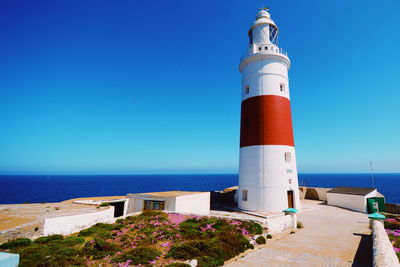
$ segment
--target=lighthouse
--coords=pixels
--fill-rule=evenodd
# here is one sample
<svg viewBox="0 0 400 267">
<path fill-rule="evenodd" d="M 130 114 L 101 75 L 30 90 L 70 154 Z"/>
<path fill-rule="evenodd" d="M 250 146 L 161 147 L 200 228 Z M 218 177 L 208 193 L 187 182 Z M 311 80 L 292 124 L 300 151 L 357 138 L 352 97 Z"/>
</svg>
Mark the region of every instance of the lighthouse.
<svg viewBox="0 0 400 267">
<path fill-rule="evenodd" d="M 267 9 L 263 9 L 257 13 L 253 24 L 248 31 L 249 43 L 247 50 L 240 62 L 239 69 L 242 75 L 242 87 L 240 146 L 238 204 L 239 209 L 251 211 L 270 212 L 280 212 L 287 208 L 300 208 L 296 160 L 291 114 L 288 72 L 291 63 L 287 53 L 278 46 L 278 35 L 279 29 L 272 19 Z"/>
</svg>

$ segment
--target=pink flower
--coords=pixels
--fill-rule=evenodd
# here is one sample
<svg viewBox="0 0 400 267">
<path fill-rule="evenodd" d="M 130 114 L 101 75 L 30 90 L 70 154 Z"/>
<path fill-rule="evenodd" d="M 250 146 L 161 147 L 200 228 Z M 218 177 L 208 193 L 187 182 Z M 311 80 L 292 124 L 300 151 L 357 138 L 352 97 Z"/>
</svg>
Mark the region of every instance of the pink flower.
<svg viewBox="0 0 400 267">
<path fill-rule="evenodd" d="M 156 264 L 156 261 L 155 260 L 147 262 L 150 264 L 154 264 L 152 265 Z"/>
<path fill-rule="evenodd" d="M 229 223 L 232 225 L 241 225 L 242 223 L 242 222 L 235 220 L 233 220 Z"/>
<path fill-rule="evenodd" d="M 393 246 L 395 253 L 400 253 L 400 248 L 394 247 Z"/>
<path fill-rule="evenodd" d="M 161 246 L 163 247 L 167 247 L 171 246 L 171 242 L 167 242 L 169 241 L 162 243 Z"/>
<path fill-rule="evenodd" d="M 184 221 L 188 219 L 188 217 L 181 214 L 171 213 L 169 213 L 168 216 L 169 221 L 173 224 L 176 225 L 178 225 Z"/>
<path fill-rule="evenodd" d="M 210 230 L 210 231 L 214 232 L 216 229 L 213 228 L 211 224 L 207 224 L 205 227 L 201 227 L 201 230 L 202 232 Z"/>
<path fill-rule="evenodd" d="M 90 244 L 94 244 L 95 242 L 95 240 L 90 240 L 89 242 Z"/>
<path fill-rule="evenodd" d="M 248 235 L 249 233 L 249 231 L 247 229 L 243 228 L 241 233 L 243 234 L 241 235 Z"/>
</svg>

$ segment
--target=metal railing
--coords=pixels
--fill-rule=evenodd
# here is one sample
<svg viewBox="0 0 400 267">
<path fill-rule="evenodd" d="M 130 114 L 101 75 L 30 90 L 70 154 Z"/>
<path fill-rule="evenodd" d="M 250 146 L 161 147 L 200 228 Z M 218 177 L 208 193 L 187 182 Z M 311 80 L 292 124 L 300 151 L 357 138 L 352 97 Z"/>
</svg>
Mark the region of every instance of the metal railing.
<svg viewBox="0 0 400 267">
<path fill-rule="evenodd" d="M 276 46 L 270 45 L 262 45 L 258 47 L 257 48 L 255 52 L 251 51 L 250 49 L 241 56 L 240 61 L 252 55 L 263 54 L 275 54 L 275 53 L 284 55 L 288 57 L 288 53 L 284 50 L 283 49 Z"/>
</svg>

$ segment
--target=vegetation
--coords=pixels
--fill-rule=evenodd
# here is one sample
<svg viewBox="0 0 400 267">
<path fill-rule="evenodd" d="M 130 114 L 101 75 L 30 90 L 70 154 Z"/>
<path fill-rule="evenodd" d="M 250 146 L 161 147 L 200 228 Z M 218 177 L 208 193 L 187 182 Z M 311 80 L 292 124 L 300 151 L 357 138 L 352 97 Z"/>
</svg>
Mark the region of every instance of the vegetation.
<svg viewBox="0 0 400 267">
<path fill-rule="evenodd" d="M 177 262 L 178 263 L 173 263 L 165 265 L 165 267 L 190 267 L 190 265 L 185 263 L 181 263 Z"/>
<path fill-rule="evenodd" d="M 26 246 L 31 244 L 33 242 L 29 239 L 25 238 L 19 238 L 5 243 L 1 245 L 0 244 L 0 249 L 8 249 L 20 247 Z"/>
<path fill-rule="evenodd" d="M 400 261 L 400 216 L 397 216 L 388 214 L 387 216 L 386 214 L 386 218 L 384 221 L 384 226 L 388 235 L 389 239 L 391 242 L 393 246 L 395 252 Z"/>
<path fill-rule="evenodd" d="M 109 205 L 109 203 L 105 202 L 102 203 L 98 206 L 103 207 L 108 207 Z"/>
<path fill-rule="evenodd" d="M 259 244 L 266 244 L 266 239 L 262 236 L 260 236 L 256 238 L 256 243 Z"/>
<path fill-rule="evenodd" d="M 298 221 L 297 224 L 297 228 L 300 229 L 304 228 L 303 224 L 301 223 L 303 222 Z"/>
<path fill-rule="evenodd" d="M 267 234 L 266 238 L 267 236 L 267 239 L 272 239 L 272 235 L 271 234 Z"/>
<path fill-rule="evenodd" d="M 153 265 L 174 267 L 189 266 L 182 261 L 196 259 L 199 266 L 221 266 L 227 260 L 245 251 L 254 247 L 249 241 L 253 236 L 262 234 L 263 228 L 258 224 L 254 222 L 183 215 L 172 213 L 168 214 L 156 211 L 146 211 L 139 215 L 116 221 L 114 224 L 99 223 L 74 235 L 64 237 L 60 235 L 53 235 L 39 238 L 32 242 L 30 239 L 18 239 L 2 244 L 0 248 L 13 253 L 19 253 L 21 257 L 20 266 L 45 266 L 127 266 L 141 264 L 147 266 Z M 256 242 L 261 245 L 267 241 L 261 235 Z"/>
</svg>

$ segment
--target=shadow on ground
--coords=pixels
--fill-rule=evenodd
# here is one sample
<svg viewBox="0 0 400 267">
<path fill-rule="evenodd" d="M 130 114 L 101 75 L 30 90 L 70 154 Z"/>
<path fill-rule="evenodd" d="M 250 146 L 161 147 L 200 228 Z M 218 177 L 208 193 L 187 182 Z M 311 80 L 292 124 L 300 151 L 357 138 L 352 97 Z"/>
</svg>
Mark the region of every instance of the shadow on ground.
<svg viewBox="0 0 400 267">
<path fill-rule="evenodd" d="M 352 267 L 372 267 L 372 236 L 367 234 L 354 233 L 353 235 L 356 235 L 361 237 L 361 239 L 356 253 L 353 262 Z"/>
</svg>

